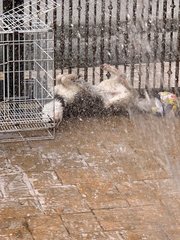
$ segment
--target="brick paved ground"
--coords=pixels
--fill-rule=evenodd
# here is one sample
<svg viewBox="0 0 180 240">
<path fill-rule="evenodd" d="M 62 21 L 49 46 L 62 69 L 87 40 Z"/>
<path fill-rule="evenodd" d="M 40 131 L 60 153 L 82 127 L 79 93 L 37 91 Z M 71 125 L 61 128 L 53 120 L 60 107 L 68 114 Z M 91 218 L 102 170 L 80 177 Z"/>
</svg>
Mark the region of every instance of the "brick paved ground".
<svg viewBox="0 0 180 240">
<path fill-rule="evenodd" d="M 17 239 L 32 240 L 180 240 L 180 188 L 179 184 L 180 176 L 180 147 L 180 126 L 179 119 L 173 120 L 168 120 L 143 116 L 137 116 L 133 121 L 120 117 L 111 117 L 104 119 L 71 120 L 62 124 L 54 141 L 35 142 L 27 144 L 21 143 L 0 145 L 0 240 L 13 240 Z"/>
</svg>

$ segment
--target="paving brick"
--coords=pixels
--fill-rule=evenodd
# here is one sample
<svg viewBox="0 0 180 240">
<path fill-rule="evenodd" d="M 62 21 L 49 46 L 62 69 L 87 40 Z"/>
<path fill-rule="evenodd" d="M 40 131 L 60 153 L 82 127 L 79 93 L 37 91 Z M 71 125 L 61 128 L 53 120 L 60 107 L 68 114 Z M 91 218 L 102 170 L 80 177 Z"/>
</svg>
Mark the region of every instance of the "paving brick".
<svg viewBox="0 0 180 240">
<path fill-rule="evenodd" d="M 37 150 L 32 152 L 27 153 L 29 154 L 16 153 L 11 156 L 8 157 L 11 162 L 13 166 L 17 165 L 25 171 L 41 171 L 49 169 L 49 170 L 51 169 L 51 165 L 48 159 L 42 158 L 41 154 L 37 152 L 36 151 L 38 151 L 38 149 L 35 149 Z"/>
<path fill-rule="evenodd" d="M 96 170 L 92 168 L 88 167 L 85 167 L 81 168 L 68 168 L 70 169 L 64 168 L 58 168 L 56 169 L 57 175 L 61 178 L 63 183 L 66 184 L 74 184 L 86 182 L 91 182 L 92 186 L 94 183 L 94 182 L 98 182 L 105 181 L 109 179 L 108 175 L 104 174 L 103 176 L 103 173 Z"/>
<path fill-rule="evenodd" d="M 30 217 L 29 217 L 27 221 L 28 227 L 30 231 L 32 234 L 34 240 L 65 240 L 65 239 L 69 240 L 71 239 L 62 221 L 58 215 L 36 215 L 38 216 Z"/>
<path fill-rule="evenodd" d="M 150 187 L 159 197 L 168 196 L 168 197 L 179 196 L 180 198 L 180 189 L 179 182 L 178 182 L 173 178 L 170 178 L 166 179 L 159 179 L 145 180 L 146 185 Z"/>
<path fill-rule="evenodd" d="M 20 219 L 11 217 L 7 218 L 0 217 L 0 239 L 20 239 L 24 240 L 25 239 L 29 240 L 33 240 L 33 238 L 31 234 L 26 226 L 25 219 Z"/>
<path fill-rule="evenodd" d="M 1 235 L 0 233 L 0 239 L 3 240 L 10 240 L 10 237 L 9 237 L 5 235 Z"/>
<path fill-rule="evenodd" d="M 124 230 L 120 232 L 121 235 L 123 240 L 169 240 L 167 235 L 161 230 L 154 229 L 150 230 L 147 228 L 141 229 L 141 226 L 139 229 L 131 230 Z"/>
<path fill-rule="evenodd" d="M 85 212 L 89 211 L 89 208 L 87 202 L 83 199 L 81 195 L 75 186 L 69 185 L 63 185 L 63 186 L 41 189 L 38 190 L 38 194 L 42 207 L 45 212 L 56 212 L 60 213 L 64 212 L 67 213 L 72 212 L 70 213 L 79 212 Z"/>
<path fill-rule="evenodd" d="M 86 183 L 81 183 L 81 182 L 77 185 L 79 190 L 88 203 L 89 207 L 93 209 L 112 208 L 123 207 L 127 207 L 129 206 L 126 200 L 122 195 L 116 188 L 111 182 L 107 183 L 100 181 L 94 181 L 92 180 Z"/>
<path fill-rule="evenodd" d="M 128 182 L 121 182 L 121 184 L 118 184 L 116 185 L 122 197 L 122 198 L 127 199 L 127 200 L 131 207 L 132 206 L 152 205 L 154 205 L 155 203 L 159 203 L 160 200 L 159 199 L 154 190 L 154 189 L 149 186 L 143 181 L 130 181 Z"/>
<path fill-rule="evenodd" d="M 180 195 L 176 195 L 174 196 L 167 197 L 165 195 L 162 199 L 161 198 L 162 202 L 169 213 L 169 214 L 175 218 L 176 222 L 179 226 L 180 229 Z"/>
<path fill-rule="evenodd" d="M 168 237 L 168 240 L 170 239 L 171 240 L 179 240 L 180 238 L 180 225 L 176 226 L 174 226 L 170 229 L 165 229 L 165 231 Z"/>
<path fill-rule="evenodd" d="M 136 156 L 126 157 L 122 158 L 116 157 L 116 161 L 120 163 L 119 164 L 121 167 L 122 171 L 126 173 L 129 177 L 130 180 L 141 180 L 160 179 L 169 178 L 170 174 L 161 166 L 160 167 L 158 162 L 152 159 L 147 159 L 140 157 Z M 118 174 L 117 174 L 114 169 L 112 172 L 112 176 L 114 177 L 114 180 L 118 179 Z"/>
<path fill-rule="evenodd" d="M 76 150 L 72 152 L 71 150 L 63 154 L 61 154 L 61 156 L 58 161 L 56 159 L 55 161 L 51 159 L 50 161 L 52 165 L 60 168 L 80 168 L 87 167 L 87 162 L 86 164 L 87 157 L 84 155 L 78 153 L 77 150 Z"/>
<path fill-rule="evenodd" d="M 101 228 L 95 217 L 92 212 L 87 212 L 87 213 L 69 214 L 64 214 L 62 215 L 62 219 L 66 227 L 70 233 L 71 236 L 71 234 L 80 233 L 87 233 L 91 232 L 100 231 L 101 229 Z"/>
<path fill-rule="evenodd" d="M 57 186 L 57 187 L 62 185 L 61 179 L 59 179 L 55 172 L 56 171 L 49 171 L 47 168 L 47 171 L 39 172 L 28 172 L 27 174 L 33 185 L 35 189 L 42 189 L 51 188 L 49 187 Z"/>
<path fill-rule="evenodd" d="M 122 229 L 133 229 L 137 227 L 137 226 L 153 228 L 157 225 L 157 226 L 161 226 L 166 227 L 170 224 L 175 224 L 176 220 L 171 216 L 169 214 L 163 207 L 154 205 L 154 206 L 149 205 L 151 206 L 144 206 L 132 208 L 110 209 L 99 210 L 95 210 L 94 212 L 97 218 L 104 230 L 110 230 L 112 231 Z"/>
<path fill-rule="evenodd" d="M 0 202 L 0 218 L 9 218 L 13 216 L 16 216 L 17 218 L 24 217 L 31 215 L 34 216 L 32 215 L 40 214 L 42 211 L 42 207 L 39 202 L 38 199 L 30 198 L 20 198 L 13 201 L 12 200 L 4 199 L 4 200 Z"/>
<path fill-rule="evenodd" d="M 72 236 L 73 240 L 124 240 L 124 239 L 118 231 L 110 231 L 106 232 L 102 231 L 101 232 L 95 231 L 97 232 L 83 233 L 73 233 Z"/>
</svg>

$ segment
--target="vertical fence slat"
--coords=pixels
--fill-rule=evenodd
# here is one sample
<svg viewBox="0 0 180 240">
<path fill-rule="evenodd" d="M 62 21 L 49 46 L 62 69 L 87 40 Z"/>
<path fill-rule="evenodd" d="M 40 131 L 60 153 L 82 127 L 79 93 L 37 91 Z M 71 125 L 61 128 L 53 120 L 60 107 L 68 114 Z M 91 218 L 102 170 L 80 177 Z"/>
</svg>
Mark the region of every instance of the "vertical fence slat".
<svg viewBox="0 0 180 240">
<path fill-rule="evenodd" d="M 174 25 L 173 20 L 174 22 L 174 13 L 175 5 L 174 0 L 172 0 L 171 4 L 170 8 L 171 6 L 171 18 L 170 33 L 170 41 L 169 46 L 170 44 L 168 58 L 169 62 L 168 77 L 168 89 L 172 88 L 171 87 L 172 72 L 172 66 L 173 50 L 173 43 L 174 29 Z"/>
<path fill-rule="evenodd" d="M 55 26 L 56 25 L 56 22 L 55 22 L 56 18 L 58 17 L 56 16 L 56 10 L 54 9 L 54 11 L 53 11 L 53 27 L 57 27 Z M 47 12 L 45 13 L 45 23 L 48 24 L 48 13 Z M 48 4 L 48 0 L 45 0 L 45 3 L 47 5 Z M 57 30 L 55 29 L 55 30 Z M 56 1 L 56 0 L 55 0 Z M 56 31 L 55 32 L 56 32 Z"/>
<path fill-rule="evenodd" d="M 164 66 L 165 59 L 166 43 L 166 32 L 167 16 L 167 0 L 164 0 L 163 3 L 163 15 L 162 32 L 162 40 L 161 49 L 162 47 L 161 52 L 161 74 L 160 85 L 160 89 L 163 89 L 164 85 L 165 64 Z"/>
<path fill-rule="evenodd" d="M 130 18 L 129 13 L 129 0 L 126 0 L 126 16 L 125 25 L 124 40 L 124 58 L 125 56 L 124 65 L 124 71 L 126 74 L 128 62 L 128 58 L 129 44 L 129 16 Z"/>
<path fill-rule="evenodd" d="M 145 7 L 144 4 L 144 0 L 142 0 L 142 7 L 140 19 L 140 46 L 139 61 L 139 70 L 138 68 L 139 76 L 139 81 L 138 86 L 139 92 L 142 86 L 142 60 L 143 54 L 142 56 L 143 52 L 142 52 L 143 50 L 142 45 L 143 39 L 144 23 L 144 11 Z"/>
<path fill-rule="evenodd" d="M 78 14 L 78 19 L 77 28 L 78 26 L 77 32 L 78 30 L 77 35 L 77 74 L 79 74 L 80 70 L 80 63 L 81 49 L 80 45 L 81 41 L 81 12 L 82 8 L 81 4 L 81 0 L 78 0 L 78 8 L 77 6 Z"/>
<path fill-rule="evenodd" d="M 158 50 L 159 34 L 159 17 L 158 19 L 159 13 L 159 0 L 156 0 L 156 7 L 155 22 L 154 35 L 153 54 L 153 63 L 154 61 L 153 68 L 153 88 L 156 88 L 157 87 L 157 83 L 156 79 L 157 75 L 157 58 L 158 58 L 157 54 Z"/>
<path fill-rule="evenodd" d="M 120 56 L 119 49 L 119 43 L 120 27 L 120 16 L 121 4 L 121 0 L 117 0 L 117 6 L 116 21 L 116 44 L 115 48 L 116 62 L 116 67 L 118 67 L 119 63 Z"/>
<path fill-rule="evenodd" d="M 89 60 L 88 56 L 89 50 L 89 0 L 86 0 L 86 4 L 85 17 L 85 61 L 84 76 L 84 77 L 87 82 L 88 76 L 88 72 Z"/>
<path fill-rule="evenodd" d="M 147 42 L 148 46 L 146 50 L 146 56 L 147 60 L 146 67 L 146 79 L 145 88 L 148 89 L 149 89 L 149 86 L 150 82 L 149 84 L 150 70 L 150 61 L 151 55 L 150 57 L 151 51 L 151 31 L 152 15 L 152 0 L 149 0 L 148 3 L 148 10 L 147 27 Z"/>
<path fill-rule="evenodd" d="M 130 78 L 132 86 L 134 85 L 134 78 L 135 62 L 135 53 L 136 49 L 135 48 L 136 42 L 135 37 L 136 39 L 136 35 L 132 36 L 131 37 L 131 54 L 132 58 L 131 56 L 130 71 Z M 137 0 L 133 0 L 133 11 L 132 22 L 133 26 L 132 31 L 133 31 L 132 34 L 136 34 L 137 30 L 136 27 L 137 27 L 136 23 L 137 17 L 136 12 L 137 14 Z"/>
<path fill-rule="evenodd" d="M 105 38 L 104 40 L 105 34 L 105 0 L 101 0 L 101 32 L 100 47 L 100 61 L 101 65 L 104 64 L 104 56 L 105 42 Z M 103 79 L 103 70 L 104 69 L 100 68 L 100 81 L 104 80 Z"/>
<path fill-rule="evenodd" d="M 176 92 L 178 92 L 177 89 L 179 85 L 179 69 L 180 53 L 180 24 L 178 24 L 178 28 L 177 41 L 176 57 L 176 62 L 175 77 L 175 86 Z M 178 23 L 180 23 L 180 2 L 179 0 L 179 4 L 178 9 L 179 7 L 178 16 Z"/>
<path fill-rule="evenodd" d="M 97 0 L 94 0 L 94 15 L 93 24 L 94 24 L 93 37 L 92 42 L 93 46 L 92 44 L 93 58 L 92 56 L 93 60 L 93 64 L 92 62 L 93 67 L 92 74 L 93 74 L 92 79 L 93 77 L 92 82 L 94 85 L 95 83 L 95 65 L 96 65 L 95 63 L 96 59 L 97 43 Z"/>
<path fill-rule="evenodd" d="M 108 60 L 107 60 L 109 64 L 111 63 L 112 59 L 111 43 L 112 31 L 112 11 L 113 9 L 112 0 L 109 0 L 109 4 L 108 8 L 109 12 L 109 18 L 108 23 L 109 21 L 108 32 Z"/>
<path fill-rule="evenodd" d="M 65 11 L 64 12 L 65 8 L 65 0 L 62 0 L 61 5 L 61 23 L 60 38 L 60 62 L 61 72 L 63 75 L 64 67 L 64 60 L 65 44 L 65 26 L 64 19 L 65 15 L 64 17 L 65 13 L 64 15 Z"/>
<path fill-rule="evenodd" d="M 71 73 L 72 72 L 72 68 L 73 54 L 72 44 L 73 32 L 73 0 L 69 0 L 69 26 L 68 41 L 68 73 Z"/>
</svg>

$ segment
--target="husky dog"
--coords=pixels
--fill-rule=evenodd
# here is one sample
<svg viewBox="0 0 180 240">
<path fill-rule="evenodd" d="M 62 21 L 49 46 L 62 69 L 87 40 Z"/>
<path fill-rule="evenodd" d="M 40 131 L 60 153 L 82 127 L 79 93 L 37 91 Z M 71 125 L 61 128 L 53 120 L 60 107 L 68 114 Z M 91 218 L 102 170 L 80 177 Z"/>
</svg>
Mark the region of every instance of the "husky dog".
<svg viewBox="0 0 180 240">
<path fill-rule="evenodd" d="M 42 118 L 44 122 L 50 121 L 48 120 L 50 119 L 56 122 L 57 126 L 58 126 L 61 121 L 62 121 L 64 113 L 64 111 L 67 105 L 72 103 L 74 101 L 75 97 L 78 93 L 82 91 L 82 87 L 75 83 L 74 80 L 78 79 L 78 76 L 75 74 L 69 74 L 65 75 L 59 74 L 56 79 L 57 84 L 56 85 L 54 91 L 55 95 L 54 99 L 49 102 L 45 104 L 42 110 Z"/>
<path fill-rule="evenodd" d="M 93 105 L 94 97 L 92 97 L 90 85 L 88 83 L 81 79 L 81 75 L 71 74 L 67 75 L 63 75 L 59 74 L 57 77 L 57 84 L 55 88 L 55 94 L 62 97 L 65 101 L 64 116 L 64 118 L 75 117 L 79 117 L 86 116 L 90 115 L 91 109 L 93 109 Z"/>
<path fill-rule="evenodd" d="M 107 64 L 103 64 L 103 69 L 109 72 L 113 75 L 110 79 L 105 80 L 97 85 L 92 85 L 85 81 L 81 79 L 81 80 L 74 79 L 75 81 L 66 82 L 69 87 L 65 88 L 68 92 L 64 91 L 64 86 L 60 88 L 58 84 L 57 87 L 59 89 L 55 89 L 55 93 L 62 96 L 66 100 L 68 95 L 68 103 L 64 110 L 64 116 L 71 117 L 81 117 L 99 116 L 113 114 L 117 114 L 118 112 L 122 113 L 125 108 L 127 110 L 133 97 L 134 89 L 130 85 L 126 79 L 124 75 L 120 74 L 119 70 L 112 66 Z M 60 75 L 58 80 L 63 81 L 63 77 Z"/>
<path fill-rule="evenodd" d="M 123 73 L 122 75 L 118 69 L 110 65 L 106 64 L 102 66 L 104 70 L 105 70 L 112 74 L 111 78 L 106 80 L 105 80 L 96 86 L 95 87 L 96 93 L 100 95 L 103 99 L 104 107 L 107 109 L 114 107 L 117 109 L 126 109 L 129 115 L 132 111 L 137 111 L 154 114 L 162 116 L 166 114 L 174 105 L 175 108 L 174 99 L 174 95 L 169 93 L 165 94 L 165 95 L 164 99 L 166 96 L 171 99 L 170 101 L 174 103 L 163 102 L 162 95 L 163 97 L 163 93 L 158 94 L 159 98 L 155 97 L 150 97 L 146 91 L 145 92 L 145 96 L 144 98 L 140 98 L 139 94 L 127 80 L 127 79 Z"/>
<path fill-rule="evenodd" d="M 94 87 L 94 89 L 97 95 L 101 96 L 102 100 L 103 100 L 104 106 L 105 109 L 109 109 L 112 107 L 117 108 L 115 109 L 121 108 L 125 108 L 127 109 L 131 104 L 133 100 L 135 94 L 135 90 L 133 88 L 128 82 L 125 76 L 123 74 L 122 75 L 118 69 L 110 65 L 106 64 L 102 66 L 104 70 L 112 74 L 110 78 L 103 81 Z"/>
</svg>

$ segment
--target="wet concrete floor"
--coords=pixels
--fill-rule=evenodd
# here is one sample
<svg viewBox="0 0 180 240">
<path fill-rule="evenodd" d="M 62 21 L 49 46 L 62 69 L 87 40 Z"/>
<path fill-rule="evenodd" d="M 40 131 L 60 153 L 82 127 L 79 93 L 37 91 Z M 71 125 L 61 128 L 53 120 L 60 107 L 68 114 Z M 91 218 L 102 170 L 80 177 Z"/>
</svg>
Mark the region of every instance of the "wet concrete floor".
<svg viewBox="0 0 180 240">
<path fill-rule="evenodd" d="M 162 240 L 180 240 L 180 234 L 180 119 L 163 119 L 143 115 L 134 117 L 131 121 L 123 117 L 115 117 L 83 119 L 75 119 L 64 123 L 60 126 L 55 140 L 37 142 L 8 144 L 0 144 L 0 240 L 13 240 L 17 239 L 30 240 Z"/>
</svg>

